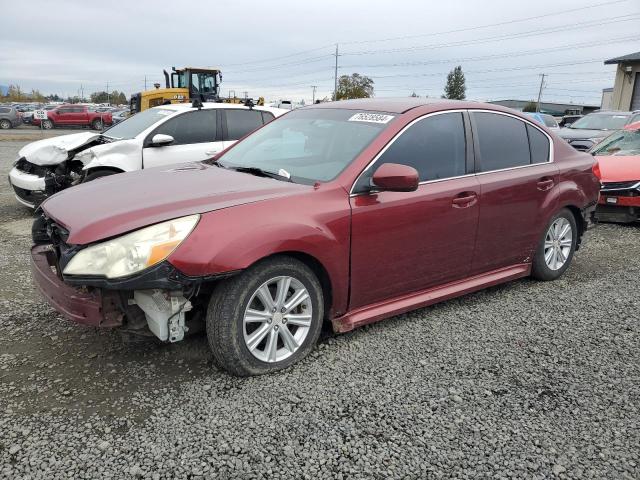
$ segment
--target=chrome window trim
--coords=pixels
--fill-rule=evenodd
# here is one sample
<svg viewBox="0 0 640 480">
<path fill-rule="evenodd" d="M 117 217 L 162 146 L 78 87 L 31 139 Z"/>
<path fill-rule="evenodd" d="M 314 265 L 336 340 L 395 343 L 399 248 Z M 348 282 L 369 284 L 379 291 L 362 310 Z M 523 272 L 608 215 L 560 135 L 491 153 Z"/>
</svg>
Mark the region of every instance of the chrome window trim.
<svg viewBox="0 0 640 480">
<path fill-rule="evenodd" d="M 470 114 L 475 112 L 496 114 L 511 117 L 535 128 L 546 136 L 549 142 L 549 152 L 547 161 L 507 168 L 482 172 L 476 172 L 454 177 L 440 179 L 421 181 L 419 185 L 434 183 L 452 180 L 474 176 L 507 171 L 543 165 L 549 163 L 554 163 L 554 143 L 551 136 L 532 121 L 506 112 L 484 109 L 465 109 L 458 109 L 446 110 L 428 113 L 413 120 L 399 131 L 369 163 L 356 178 L 352 184 L 348 195 L 352 197 L 370 193 L 366 192 L 354 193 L 353 191 L 361 176 L 371 168 L 386 151 L 405 131 L 416 123 L 432 116 L 450 113 L 462 113 L 467 112 Z M 474 148 L 473 144 L 470 148 Z"/>
</svg>

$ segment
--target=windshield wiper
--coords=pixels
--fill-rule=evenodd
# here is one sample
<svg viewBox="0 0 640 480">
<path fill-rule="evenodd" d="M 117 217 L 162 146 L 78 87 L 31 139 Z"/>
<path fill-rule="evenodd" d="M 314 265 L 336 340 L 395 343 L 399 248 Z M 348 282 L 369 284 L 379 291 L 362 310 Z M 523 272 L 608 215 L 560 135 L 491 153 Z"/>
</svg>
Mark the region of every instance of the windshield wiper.
<svg viewBox="0 0 640 480">
<path fill-rule="evenodd" d="M 277 172 L 273 172 L 256 167 L 230 166 L 226 168 L 240 172 L 247 173 L 258 176 L 273 178 L 290 182 L 292 182 L 290 173 L 285 170 L 281 169 Z"/>
</svg>

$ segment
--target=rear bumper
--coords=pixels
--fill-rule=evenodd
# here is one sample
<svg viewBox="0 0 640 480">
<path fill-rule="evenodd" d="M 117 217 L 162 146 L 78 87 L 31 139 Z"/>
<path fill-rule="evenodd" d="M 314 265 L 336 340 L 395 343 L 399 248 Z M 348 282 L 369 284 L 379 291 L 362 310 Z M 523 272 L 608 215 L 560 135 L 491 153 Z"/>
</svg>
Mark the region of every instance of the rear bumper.
<svg viewBox="0 0 640 480">
<path fill-rule="evenodd" d="M 628 223 L 640 221 L 640 195 L 623 195 L 609 194 L 605 193 L 601 193 L 596 211 L 596 220 L 602 222 Z"/>
<path fill-rule="evenodd" d="M 56 264 L 56 258 L 55 253 L 49 245 L 36 245 L 31 250 L 31 268 L 34 284 L 52 307 L 68 319 L 76 323 L 97 327 L 114 327 L 122 325 L 123 314 L 118 310 L 114 296 L 103 296 L 101 289 L 85 289 L 72 287 L 64 283 L 53 270 Z"/>
</svg>

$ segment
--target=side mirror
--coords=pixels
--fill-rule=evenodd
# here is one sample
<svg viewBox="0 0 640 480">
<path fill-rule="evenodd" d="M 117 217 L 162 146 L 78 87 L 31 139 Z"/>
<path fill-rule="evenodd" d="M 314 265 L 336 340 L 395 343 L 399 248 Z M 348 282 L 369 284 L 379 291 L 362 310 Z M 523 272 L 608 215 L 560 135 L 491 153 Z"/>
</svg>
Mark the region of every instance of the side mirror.
<svg viewBox="0 0 640 480">
<path fill-rule="evenodd" d="M 151 142 L 151 146 L 157 147 L 166 146 L 171 144 L 174 142 L 174 138 L 172 136 L 164 134 L 157 134 L 152 137 Z"/>
<path fill-rule="evenodd" d="M 381 191 L 409 192 L 417 190 L 419 183 L 419 175 L 416 169 L 412 167 L 404 165 L 391 163 L 386 163 L 377 168 L 372 177 L 372 185 Z"/>
</svg>

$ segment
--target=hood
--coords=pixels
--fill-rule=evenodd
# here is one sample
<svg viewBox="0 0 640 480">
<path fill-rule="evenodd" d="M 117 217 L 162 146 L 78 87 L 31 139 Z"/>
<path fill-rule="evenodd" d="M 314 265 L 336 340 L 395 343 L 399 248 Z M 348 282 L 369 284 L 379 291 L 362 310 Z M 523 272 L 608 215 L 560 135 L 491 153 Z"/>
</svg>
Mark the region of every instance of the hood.
<svg viewBox="0 0 640 480">
<path fill-rule="evenodd" d="M 603 138 L 613 133 L 615 130 L 603 130 L 581 129 L 574 129 L 565 127 L 555 131 L 562 138 L 567 140 L 576 139 Z"/>
<path fill-rule="evenodd" d="M 99 138 L 101 134 L 90 132 L 79 133 L 40 140 L 29 144 L 22 148 L 19 152 L 19 157 L 23 157 L 31 163 L 42 166 L 51 165 L 56 165 L 67 160 L 69 151 L 79 148 Z"/>
<path fill-rule="evenodd" d="M 41 206 L 45 213 L 69 232 L 68 244 L 84 244 L 91 243 L 170 219 L 300 193 L 314 188 L 269 178 L 265 178 L 199 163 L 194 163 L 172 168 L 160 167 L 104 177 L 85 184 L 81 184 L 58 193 L 46 200 Z"/>
<path fill-rule="evenodd" d="M 611 182 L 640 181 L 640 155 L 623 156 L 605 155 L 603 156 L 596 156 L 600 169 L 603 183 Z"/>
</svg>

